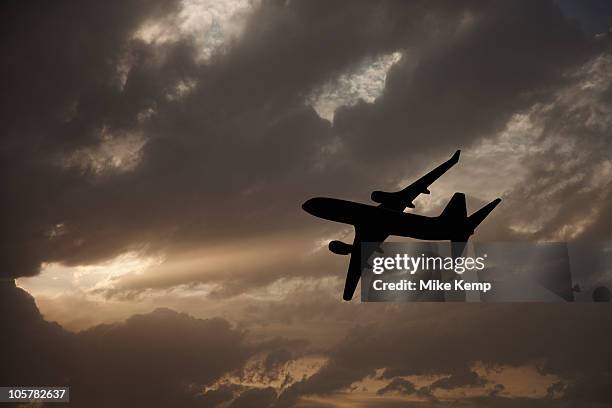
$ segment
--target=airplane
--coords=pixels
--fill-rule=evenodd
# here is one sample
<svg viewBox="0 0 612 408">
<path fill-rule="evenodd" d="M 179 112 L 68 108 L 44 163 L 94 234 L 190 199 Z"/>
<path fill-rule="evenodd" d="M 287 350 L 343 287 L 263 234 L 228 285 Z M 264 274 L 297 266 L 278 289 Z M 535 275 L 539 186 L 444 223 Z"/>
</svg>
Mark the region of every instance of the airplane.
<svg viewBox="0 0 612 408">
<path fill-rule="evenodd" d="M 391 235 L 413 238 L 423 240 L 451 240 L 451 253 L 453 257 L 461 256 L 467 241 L 477 227 L 501 201 L 499 197 L 467 217 L 465 194 L 456 192 L 438 217 L 431 217 L 403 212 L 408 208 L 415 208 L 413 201 L 421 194 L 430 194 L 429 186 L 458 162 L 461 150 L 457 150 L 451 158 L 405 188 L 396 192 L 373 191 L 370 199 L 380 205 L 376 206 L 338 199 L 323 197 L 312 198 L 303 203 L 302 208 L 311 215 L 331 221 L 353 225 L 355 229 L 355 237 L 352 245 L 336 240 L 331 241 L 328 247 L 331 252 L 341 255 L 351 255 L 342 299 L 347 301 L 351 300 L 361 276 L 361 242 L 381 243 Z M 364 254 L 363 259 L 368 259 L 378 248 Z"/>
</svg>

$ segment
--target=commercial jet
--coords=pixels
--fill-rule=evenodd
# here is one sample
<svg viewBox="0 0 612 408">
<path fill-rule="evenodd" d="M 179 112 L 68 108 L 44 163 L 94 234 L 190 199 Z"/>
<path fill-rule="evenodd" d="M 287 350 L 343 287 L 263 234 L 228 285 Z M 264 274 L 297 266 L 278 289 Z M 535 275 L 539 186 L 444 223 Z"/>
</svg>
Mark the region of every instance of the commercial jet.
<svg viewBox="0 0 612 408">
<path fill-rule="evenodd" d="M 342 299 L 347 301 L 351 300 L 361 276 L 361 242 L 381 243 L 391 235 L 406 237 L 423 240 L 450 240 L 453 258 L 461 255 L 468 240 L 478 226 L 502 200 L 498 198 L 467 217 L 465 194 L 456 192 L 438 217 L 431 217 L 403 212 L 408 208 L 415 208 L 413 201 L 421 194 L 429 194 L 429 186 L 458 162 L 461 150 L 457 150 L 451 158 L 402 190 L 395 192 L 374 191 L 371 195 L 371 199 L 380 205 L 376 206 L 333 198 L 317 197 L 308 200 L 301 206 L 305 211 L 314 216 L 332 221 L 353 225 L 355 229 L 355 237 L 352 245 L 336 240 L 329 242 L 329 250 L 335 254 L 351 255 Z M 367 260 L 377 249 L 368 249 L 369 253 L 363 253 L 363 259 Z"/>
</svg>

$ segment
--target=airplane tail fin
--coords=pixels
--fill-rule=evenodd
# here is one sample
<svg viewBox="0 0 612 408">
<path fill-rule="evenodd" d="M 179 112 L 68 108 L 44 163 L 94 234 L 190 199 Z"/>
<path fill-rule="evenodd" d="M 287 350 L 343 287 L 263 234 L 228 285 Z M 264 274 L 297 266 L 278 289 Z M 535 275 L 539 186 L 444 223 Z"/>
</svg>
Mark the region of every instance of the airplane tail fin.
<svg viewBox="0 0 612 408">
<path fill-rule="evenodd" d="M 443 211 L 440 217 L 447 218 L 457 223 L 456 227 L 457 231 L 451 240 L 451 254 L 453 258 L 461 256 L 470 237 L 478 226 L 493 210 L 502 200 L 498 198 L 489 203 L 468 217 L 466 209 L 465 195 L 462 193 L 455 193 Z"/>
<path fill-rule="evenodd" d="M 453 196 L 444 209 L 439 217 L 447 219 L 452 223 L 456 223 L 455 229 L 459 230 L 461 225 L 467 218 L 467 211 L 465 195 L 466 194 L 457 192 Z M 461 231 L 451 240 L 451 257 L 456 258 L 462 255 L 464 249 L 469 236 Z"/>
<path fill-rule="evenodd" d="M 462 220 L 467 218 L 467 212 L 466 205 L 465 194 L 457 192 L 453 196 L 446 206 L 442 212 L 440 216 L 443 218 L 447 218 L 457 220 Z"/>
</svg>

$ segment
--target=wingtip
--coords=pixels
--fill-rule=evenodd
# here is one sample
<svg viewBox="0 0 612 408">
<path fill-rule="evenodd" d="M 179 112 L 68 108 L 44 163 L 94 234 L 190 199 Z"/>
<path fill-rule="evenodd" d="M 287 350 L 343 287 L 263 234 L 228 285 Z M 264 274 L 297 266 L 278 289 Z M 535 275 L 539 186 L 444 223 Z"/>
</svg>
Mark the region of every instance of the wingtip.
<svg viewBox="0 0 612 408">
<path fill-rule="evenodd" d="M 489 210 L 491 211 L 502 201 L 501 198 L 496 198 L 488 204 L 487 205 L 486 207 L 491 209 Z"/>
<path fill-rule="evenodd" d="M 459 148 L 453 155 L 451 158 L 452 161 L 457 162 L 459 159 L 461 151 Z"/>
</svg>

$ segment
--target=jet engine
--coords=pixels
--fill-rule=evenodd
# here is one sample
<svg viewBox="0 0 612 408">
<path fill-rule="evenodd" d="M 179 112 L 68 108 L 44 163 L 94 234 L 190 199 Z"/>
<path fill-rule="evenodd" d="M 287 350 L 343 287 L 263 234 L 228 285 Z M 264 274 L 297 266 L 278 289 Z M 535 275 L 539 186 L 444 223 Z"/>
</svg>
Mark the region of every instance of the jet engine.
<svg viewBox="0 0 612 408">
<path fill-rule="evenodd" d="M 334 240 L 329 243 L 328 247 L 330 251 L 336 254 L 343 255 L 347 255 L 351 253 L 353 248 L 353 246 L 349 244 L 342 242 L 343 241 Z"/>
<path fill-rule="evenodd" d="M 392 193 L 381 191 L 376 191 L 372 192 L 371 197 L 372 201 L 382 204 L 390 201 L 394 201 L 396 198 L 396 193 Z"/>
</svg>

